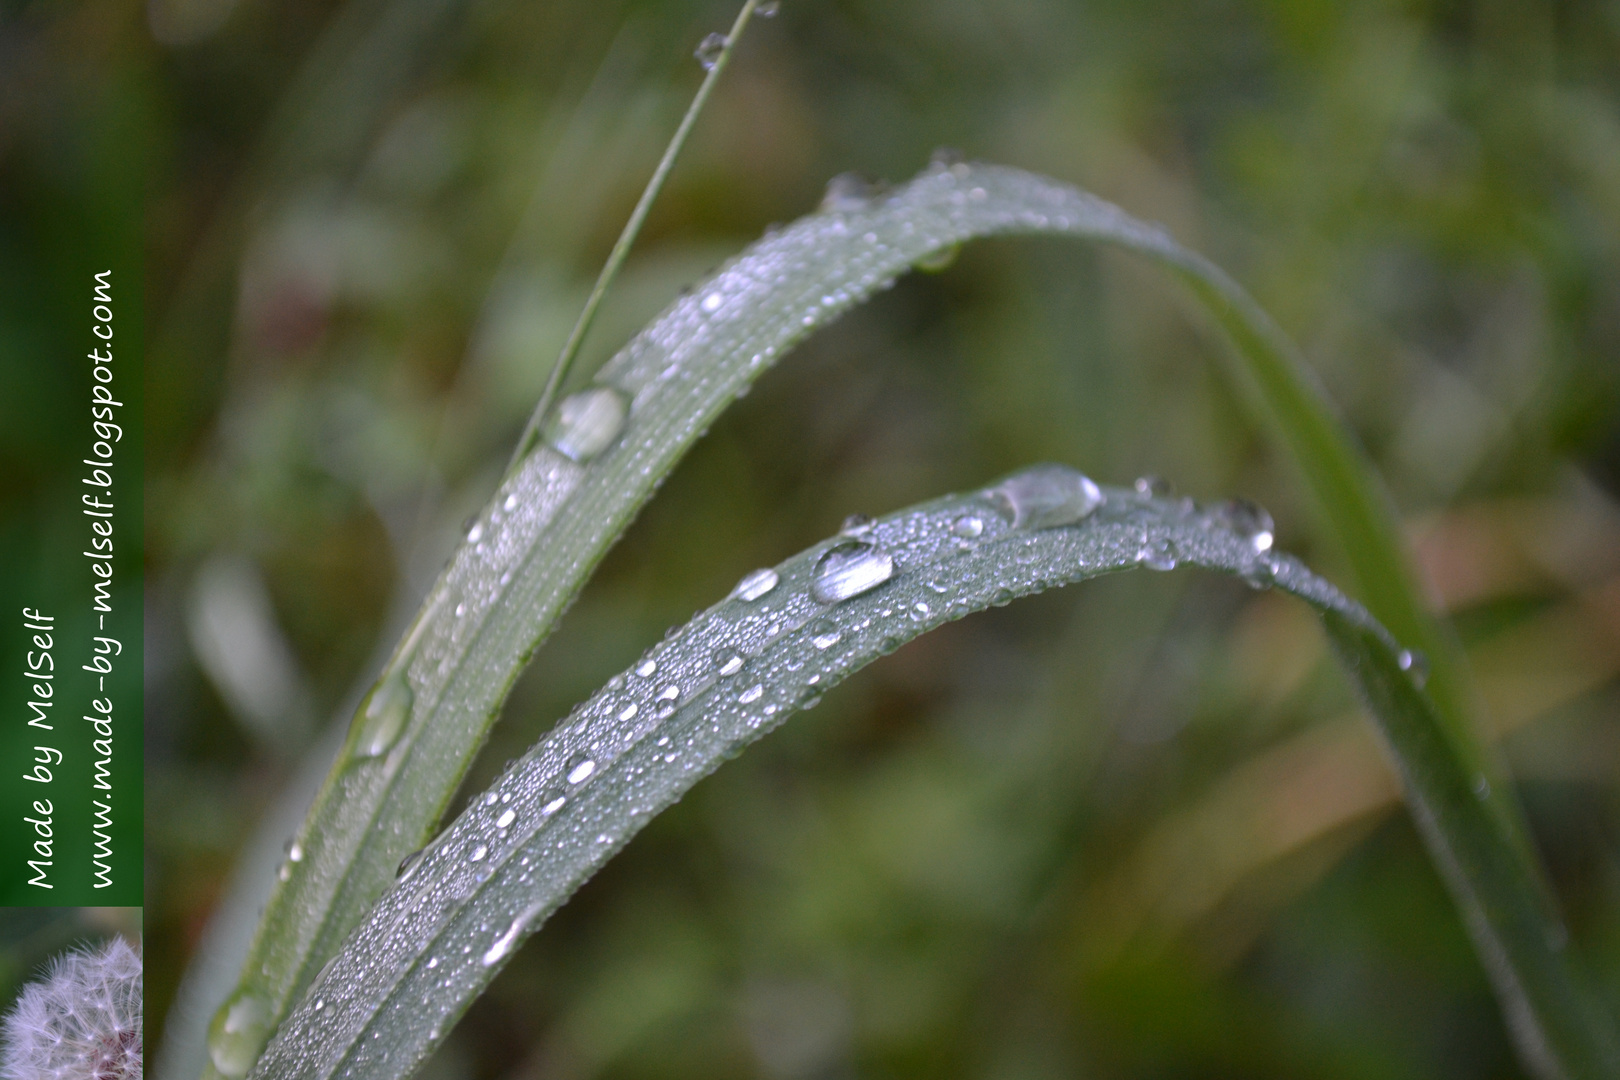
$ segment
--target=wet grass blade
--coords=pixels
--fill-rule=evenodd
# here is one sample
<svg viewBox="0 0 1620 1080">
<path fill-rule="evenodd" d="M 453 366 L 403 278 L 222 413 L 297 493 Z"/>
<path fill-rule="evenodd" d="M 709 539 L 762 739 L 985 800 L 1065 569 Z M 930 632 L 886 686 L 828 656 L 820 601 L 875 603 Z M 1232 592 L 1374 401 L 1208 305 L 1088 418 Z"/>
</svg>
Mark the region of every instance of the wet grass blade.
<svg viewBox="0 0 1620 1080">
<path fill-rule="evenodd" d="M 1018 169 L 938 163 L 905 186 L 876 197 L 842 190 L 826 209 L 767 236 L 675 304 L 602 368 L 593 386 L 560 402 L 540 430 L 541 441 L 509 474 L 468 533 L 358 715 L 348 741 L 293 845 L 234 994 L 214 1018 L 208 1047 L 216 1070 L 227 1077 L 243 1076 L 292 1003 L 393 879 L 399 860 L 430 836 L 521 669 L 617 536 L 690 445 L 749 383 L 801 340 L 917 264 L 979 235 L 1046 234 L 1112 242 L 1165 262 L 1194 287 L 1235 341 L 1239 368 L 1258 390 L 1288 456 L 1300 466 L 1346 550 L 1373 609 L 1409 646 L 1429 652 L 1447 751 L 1466 775 L 1492 774 L 1466 722 L 1462 685 L 1444 635 L 1424 613 L 1405 565 L 1392 513 L 1357 450 L 1334 421 L 1280 332 L 1224 273 L 1106 201 Z M 1537 877 L 1504 784 L 1493 784 L 1490 804 L 1529 881 Z"/>
<path fill-rule="evenodd" d="M 1605 1076 L 1602 1059 L 1582 1059 L 1602 1033 L 1566 979 L 1536 905 L 1536 888 L 1469 775 L 1459 770 L 1436 711 L 1415 684 L 1411 658 L 1365 610 L 1292 558 L 1272 553 L 1270 519 L 1245 503 L 1200 508 L 1131 491 L 1098 489 L 1073 470 L 1046 465 L 1008 478 L 987 491 L 930 502 L 825 541 L 771 569 L 748 575 L 730 597 L 699 615 L 594 696 L 516 764 L 407 867 L 272 1042 L 254 1076 L 273 1080 L 393 1080 L 422 1061 L 523 940 L 654 816 L 719 765 L 858 669 L 943 622 L 1044 589 L 1126 569 L 1194 565 L 1238 575 L 1257 587 L 1280 587 L 1316 607 L 1398 758 L 1416 814 L 1489 960 L 1526 1055 L 1544 1076 Z"/>
</svg>

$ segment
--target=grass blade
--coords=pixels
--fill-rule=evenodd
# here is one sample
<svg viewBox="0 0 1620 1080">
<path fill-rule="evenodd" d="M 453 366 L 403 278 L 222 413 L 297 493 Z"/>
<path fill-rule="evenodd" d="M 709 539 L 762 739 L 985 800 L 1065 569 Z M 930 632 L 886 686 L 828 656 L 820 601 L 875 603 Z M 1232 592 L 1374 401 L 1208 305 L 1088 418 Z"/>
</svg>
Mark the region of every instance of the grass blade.
<svg viewBox="0 0 1620 1080">
<path fill-rule="evenodd" d="M 1046 234 L 1113 242 L 1167 263 L 1192 286 L 1234 338 L 1241 363 L 1274 418 L 1282 443 L 1318 493 L 1368 592 L 1370 605 L 1407 642 L 1430 653 L 1445 740 L 1464 775 L 1492 774 L 1467 725 L 1460 680 L 1444 636 L 1424 614 L 1405 567 L 1392 515 L 1363 461 L 1313 388 L 1283 336 L 1228 277 L 1156 229 L 1075 188 L 1011 168 L 939 163 L 894 192 L 866 199 L 843 194 L 829 208 L 767 236 L 667 310 L 598 372 L 593 386 L 562 401 L 542 428 L 540 444 L 517 464 L 471 528 L 358 715 L 348 741 L 298 836 L 233 994 L 216 1016 L 210 1032 L 210 1056 L 221 1075 L 243 1076 L 298 995 L 391 882 L 399 860 L 431 834 L 518 674 L 615 538 L 692 443 L 749 383 L 802 339 L 916 264 L 979 235 Z M 1503 784 L 1490 785 L 1498 832 L 1517 844 L 1522 877 L 1537 879 Z"/>
<path fill-rule="evenodd" d="M 1241 576 L 1258 587 L 1278 586 L 1315 606 L 1397 753 L 1426 834 L 1462 895 L 1486 955 L 1500 955 L 1520 1008 L 1508 1010 L 1529 1057 L 1542 1056 L 1542 1075 L 1603 1075 L 1595 1060 L 1579 1068 L 1578 1054 L 1598 1040 L 1551 949 L 1535 903 L 1535 886 L 1450 754 L 1435 712 L 1402 665 L 1404 652 L 1367 612 L 1291 557 L 1273 554 L 1269 519 L 1245 503 L 1202 508 L 1120 489 L 1103 493 L 1073 470 L 1043 465 L 1008 478 L 987 491 L 935 500 L 825 541 L 767 571 L 759 571 L 601 690 L 503 776 L 416 859 L 353 936 L 268 1049 L 255 1077 L 391 1080 L 419 1064 L 524 939 L 637 831 L 714 768 L 859 668 L 943 622 L 1044 589 L 1124 569 L 1197 565 Z"/>
</svg>

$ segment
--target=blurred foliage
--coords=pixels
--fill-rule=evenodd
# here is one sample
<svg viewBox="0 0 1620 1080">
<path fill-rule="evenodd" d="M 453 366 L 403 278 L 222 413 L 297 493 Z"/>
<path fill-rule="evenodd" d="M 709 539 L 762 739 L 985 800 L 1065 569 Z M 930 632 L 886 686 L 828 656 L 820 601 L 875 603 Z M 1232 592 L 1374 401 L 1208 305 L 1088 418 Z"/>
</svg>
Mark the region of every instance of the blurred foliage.
<svg viewBox="0 0 1620 1080">
<path fill-rule="evenodd" d="M 1303 608 L 1220 580 L 1180 574 L 1106 581 L 977 616 L 910 645 L 720 772 L 648 829 L 525 948 L 426 1072 L 438 1080 L 607 1076 L 1518 1076 L 1483 974 L 1397 800 L 1393 779 Z M 1391 485 L 1439 604 L 1455 615 L 1582 957 L 1620 1009 L 1620 8 L 1600 0 L 1262 0 L 1139 4 L 1113 0 L 784 0 L 780 16 L 751 29 L 582 357 L 585 374 L 686 284 L 772 223 L 807 211 L 835 172 L 905 179 L 941 144 L 1077 182 L 1155 220 L 1235 273 L 1298 340 Z M 158 44 L 105 47 L 152 113 L 148 379 L 148 994 L 154 1047 L 181 973 L 240 853 L 322 727 L 341 717 L 495 478 L 598 267 L 700 75 L 690 49 L 732 16 L 730 4 L 473 0 L 152 0 L 143 18 Z M 522 682 L 471 783 L 478 784 L 655 638 L 751 570 L 830 533 L 846 513 L 883 511 L 1044 459 L 1064 460 L 1109 483 L 1152 472 L 1201 497 L 1247 495 L 1274 511 L 1282 545 L 1334 575 L 1311 508 L 1203 355 L 1216 347 L 1160 275 L 1123 256 L 1023 240 L 972 245 L 946 274 L 914 277 L 803 348 L 719 422 L 635 524 Z M 38 0 L 6 6 L 6 88 L 5 132 L 25 128 L 74 88 L 31 73 L 90 40 L 133 43 L 145 31 L 123 3 L 66 13 Z M 49 157 L 39 144 L 6 138 L 8 178 Z"/>
</svg>

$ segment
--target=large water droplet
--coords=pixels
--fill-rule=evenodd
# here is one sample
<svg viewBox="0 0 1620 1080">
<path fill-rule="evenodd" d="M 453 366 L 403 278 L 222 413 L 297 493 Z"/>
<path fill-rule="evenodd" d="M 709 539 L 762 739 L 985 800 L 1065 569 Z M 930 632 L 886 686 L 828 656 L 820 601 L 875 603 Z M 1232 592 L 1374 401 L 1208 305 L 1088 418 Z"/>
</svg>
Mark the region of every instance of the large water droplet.
<svg viewBox="0 0 1620 1080">
<path fill-rule="evenodd" d="M 509 827 L 515 820 L 516 814 L 515 810 L 509 808 L 502 813 L 496 822 L 496 827 L 502 829 Z"/>
<path fill-rule="evenodd" d="M 655 673 L 657 669 L 657 664 L 655 660 L 647 658 L 637 665 L 634 671 L 636 675 L 644 678 L 649 677 Z"/>
<path fill-rule="evenodd" d="M 1102 503 L 1102 495 L 1097 485 L 1086 476 L 1067 466 L 1050 464 L 1036 466 L 1007 477 L 985 494 L 1017 528 L 1040 529 L 1069 525 L 1084 519 Z"/>
<path fill-rule="evenodd" d="M 596 762 L 588 757 L 584 757 L 572 763 L 566 775 L 567 782 L 576 785 L 582 783 L 590 777 L 596 770 Z"/>
<path fill-rule="evenodd" d="M 402 669 L 385 677 L 371 692 L 356 718 L 359 731 L 353 754 L 359 758 L 373 758 L 385 754 L 398 738 L 410 714 L 414 696 Z"/>
<path fill-rule="evenodd" d="M 746 601 L 757 600 L 769 593 L 777 586 L 779 579 L 777 572 L 769 568 L 762 568 L 749 573 L 738 583 L 733 592 L 734 597 Z"/>
<path fill-rule="evenodd" d="M 713 661 L 717 665 L 719 674 L 724 677 L 728 677 L 737 673 L 742 667 L 745 661 L 742 655 L 734 649 L 729 647 L 722 647 L 713 653 Z"/>
<path fill-rule="evenodd" d="M 593 458 L 609 447 L 619 436 L 624 427 L 628 410 L 625 396 L 613 388 L 597 386 L 573 394 L 561 402 L 546 432 L 546 440 L 556 451 L 579 463 Z"/>
<path fill-rule="evenodd" d="M 776 16 L 780 9 L 780 4 L 779 0 L 764 0 L 756 5 L 755 12 L 759 17 L 768 19 Z"/>
<path fill-rule="evenodd" d="M 407 854 L 400 862 L 396 872 L 396 881 L 403 882 L 412 875 L 419 864 L 427 848 L 422 848 Z"/>
<path fill-rule="evenodd" d="M 712 70 L 729 42 L 726 35 L 716 32 L 712 32 L 704 37 L 693 54 L 699 61 L 705 70 Z"/>
<path fill-rule="evenodd" d="M 889 554 L 864 541 L 851 540 L 841 543 L 826 551 L 817 562 L 810 593 L 819 603 L 832 604 L 860 595 L 882 584 L 894 575 L 894 562 Z"/>
<path fill-rule="evenodd" d="M 855 513 L 847 516 L 842 523 L 840 529 L 840 535 L 858 535 L 869 530 L 874 520 L 870 515 Z"/>
<path fill-rule="evenodd" d="M 483 860 L 488 853 L 488 849 L 487 845 L 480 844 L 473 850 L 469 856 L 469 861 L 476 862 Z"/>
<path fill-rule="evenodd" d="M 855 172 L 845 172 L 835 176 L 828 181 L 819 209 L 824 212 L 855 212 L 866 208 L 874 195 L 874 188 L 870 181 Z"/>
<path fill-rule="evenodd" d="M 230 998 L 215 1015 L 210 1025 L 208 1040 L 208 1051 L 214 1067 L 226 1078 L 235 1078 L 245 1076 L 261 1052 L 269 1036 L 272 1010 L 269 1000 L 248 990 L 241 990 Z"/>
<path fill-rule="evenodd" d="M 1428 679 L 1429 669 L 1427 659 L 1423 653 L 1416 651 L 1402 649 L 1397 656 L 1397 664 L 1402 671 L 1406 672 L 1416 688 L 1423 689 Z"/>
<path fill-rule="evenodd" d="M 743 692 L 738 699 L 741 704 L 750 704 L 762 697 L 764 691 L 763 684 L 756 684 Z"/>
</svg>

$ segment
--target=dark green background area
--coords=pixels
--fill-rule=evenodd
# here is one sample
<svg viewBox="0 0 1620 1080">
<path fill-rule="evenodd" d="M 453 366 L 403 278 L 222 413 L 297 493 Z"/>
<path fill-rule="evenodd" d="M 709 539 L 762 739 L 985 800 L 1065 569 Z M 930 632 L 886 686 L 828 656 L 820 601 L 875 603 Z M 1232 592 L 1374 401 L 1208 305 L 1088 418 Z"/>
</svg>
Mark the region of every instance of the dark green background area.
<svg viewBox="0 0 1620 1080">
<path fill-rule="evenodd" d="M 144 256 L 142 244 L 148 135 L 127 54 L 87 10 L 69 13 L 8 5 L 4 14 L 8 51 L 0 83 L 0 334 L 0 820 L 0 905 L 141 905 L 144 879 L 143 720 L 143 390 Z M 113 610 L 103 630 L 94 621 L 89 561 L 90 519 L 79 513 L 92 440 L 89 350 L 103 342 L 92 334 L 93 274 L 109 270 L 113 304 L 113 393 L 124 438 L 115 446 Z M 92 788 L 92 727 L 82 719 L 97 691 L 94 675 L 82 671 L 92 652 L 92 634 L 116 638 L 123 646 L 105 691 L 113 699 L 112 886 L 93 888 L 91 798 L 108 798 Z M 53 732 L 26 727 L 24 703 L 32 691 L 21 675 L 33 635 L 22 628 L 24 606 L 55 615 Z M 25 885 L 36 830 L 21 820 L 41 797 L 54 805 L 52 890 Z M 49 786 L 21 780 L 38 744 L 52 745 L 65 755 Z"/>
</svg>

